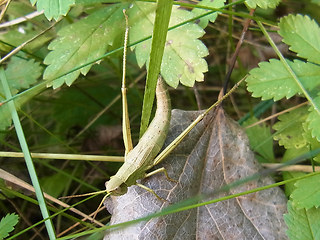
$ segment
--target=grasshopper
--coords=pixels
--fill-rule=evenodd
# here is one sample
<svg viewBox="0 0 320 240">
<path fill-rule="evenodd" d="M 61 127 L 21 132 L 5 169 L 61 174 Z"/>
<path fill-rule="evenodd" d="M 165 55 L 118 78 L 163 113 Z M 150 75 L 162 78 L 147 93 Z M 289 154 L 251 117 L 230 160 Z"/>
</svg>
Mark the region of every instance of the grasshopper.
<svg viewBox="0 0 320 240">
<path fill-rule="evenodd" d="M 114 176 L 111 177 L 110 180 L 105 183 L 107 193 L 111 193 L 115 195 L 121 195 L 127 193 L 127 187 L 129 187 L 136 184 L 136 180 L 150 176 L 161 171 L 165 173 L 168 179 L 170 179 L 167 174 L 164 167 L 147 174 L 145 172 L 155 165 L 155 157 L 160 151 L 164 143 L 169 127 L 171 115 L 171 103 L 166 85 L 161 76 L 159 76 L 156 90 L 157 108 L 155 115 L 147 130 L 141 138 L 137 145 L 125 155 L 125 162 Z M 141 187 L 143 185 L 137 184 Z M 149 191 L 155 192 L 149 189 Z"/>
<path fill-rule="evenodd" d="M 126 28 L 124 41 L 123 62 L 123 67 L 122 86 L 121 90 L 122 94 L 122 102 L 123 122 L 122 126 L 123 130 L 123 136 L 125 148 L 125 160 L 123 164 L 115 175 L 110 177 L 110 180 L 105 183 L 106 189 L 98 192 L 72 196 L 77 197 L 102 193 L 106 193 L 94 215 L 94 217 L 107 196 L 112 195 L 120 196 L 126 193 L 128 188 L 133 185 L 137 185 L 142 188 L 154 194 L 159 200 L 165 200 L 160 197 L 151 189 L 141 184 L 137 183 L 137 180 L 145 178 L 157 173 L 162 172 L 165 174 L 168 180 L 176 182 L 176 181 L 170 178 L 164 168 L 158 169 L 146 174 L 148 170 L 162 161 L 184 138 L 192 129 L 198 123 L 203 119 L 208 112 L 218 105 L 236 89 L 246 77 L 239 81 L 229 92 L 224 95 L 216 102 L 196 118 L 182 133 L 159 154 L 160 151 L 165 141 L 169 128 L 171 113 L 171 102 L 166 84 L 159 74 L 156 91 L 157 107 L 154 119 L 153 119 L 148 128 L 135 147 L 133 148 L 131 136 L 130 124 L 127 105 L 125 75 L 126 55 L 128 32 L 128 19 L 124 9 L 124 14 L 126 22 Z"/>
<path fill-rule="evenodd" d="M 126 81 L 125 77 L 126 71 L 126 53 L 129 27 L 128 20 L 125 9 L 124 8 L 123 13 L 125 17 L 126 27 L 125 31 L 124 44 L 123 59 L 122 92 L 123 132 L 123 136 L 125 148 L 125 162 L 114 176 L 111 177 L 110 180 L 105 183 L 106 189 L 105 191 L 109 194 L 118 195 L 126 194 L 128 187 L 137 184 L 137 180 L 161 171 L 169 178 L 164 168 L 159 169 L 146 175 L 147 170 L 154 166 L 154 161 L 155 157 L 160 151 L 164 143 L 169 127 L 171 115 L 171 103 L 166 84 L 159 75 L 156 89 L 157 109 L 154 117 L 149 127 L 137 144 L 133 149 L 132 143 L 129 117 L 128 113 L 126 93 Z M 159 198 L 152 190 L 140 184 L 138 185 L 155 194 Z"/>
</svg>

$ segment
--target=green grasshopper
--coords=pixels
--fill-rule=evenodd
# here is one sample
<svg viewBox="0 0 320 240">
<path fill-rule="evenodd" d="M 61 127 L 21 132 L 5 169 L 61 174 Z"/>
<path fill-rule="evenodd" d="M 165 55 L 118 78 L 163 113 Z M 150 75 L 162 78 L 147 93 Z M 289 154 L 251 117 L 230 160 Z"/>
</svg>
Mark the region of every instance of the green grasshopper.
<svg viewBox="0 0 320 240">
<path fill-rule="evenodd" d="M 161 162 L 183 139 L 200 120 L 215 106 L 225 99 L 235 88 L 235 87 L 224 96 L 215 104 L 197 118 L 184 132 L 164 150 L 158 155 L 165 141 L 169 129 L 171 114 L 171 102 L 166 85 L 161 76 L 159 76 L 156 89 L 157 109 L 154 118 L 146 131 L 134 148 L 132 146 L 130 123 L 128 115 L 125 78 L 126 68 L 126 52 L 129 26 L 128 22 L 128 18 L 124 10 L 123 12 L 126 20 L 126 28 L 124 40 L 123 65 L 122 88 L 123 122 L 123 136 L 125 148 L 125 161 L 116 174 L 110 178 L 110 180 L 105 183 L 107 195 L 105 197 L 110 194 L 115 195 L 122 195 L 127 192 L 127 188 L 133 185 L 137 185 L 154 194 L 158 199 L 162 199 L 151 189 L 141 184 L 137 183 L 137 180 L 145 178 L 157 173 L 162 172 L 166 175 L 167 179 L 171 181 L 176 181 L 169 177 L 165 169 L 161 168 L 148 173 L 146 173 L 149 169 Z"/>
<path fill-rule="evenodd" d="M 126 93 L 126 83 L 125 79 L 126 69 L 126 53 L 129 27 L 128 20 L 125 10 L 123 10 L 124 16 L 125 16 L 126 26 L 124 41 L 123 61 L 122 92 L 123 132 L 123 136 L 125 148 L 125 162 L 114 176 L 111 177 L 110 180 L 105 183 L 106 189 L 105 191 L 109 194 L 118 195 L 122 195 L 126 193 L 128 187 L 137 184 L 136 180 L 149 176 L 158 172 L 163 171 L 168 178 L 169 179 L 165 169 L 159 169 L 146 175 L 147 170 L 154 166 L 154 159 L 161 149 L 164 143 L 169 127 L 171 115 L 171 103 L 166 84 L 159 75 L 156 91 L 157 109 L 154 118 L 146 132 L 140 139 L 138 144 L 133 148 L 131 136 L 130 124 L 128 112 Z M 138 185 L 155 194 L 159 198 L 152 190 L 140 184 Z"/>
<path fill-rule="evenodd" d="M 124 14 L 126 19 L 126 27 L 124 43 L 123 61 L 122 94 L 122 100 L 123 122 L 122 126 L 123 130 L 123 136 L 125 148 L 125 160 L 123 164 L 115 175 L 111 176 L 110 180 L 105 183 L 106 189 L 98 192 L 72 196 L 76 197 L 102 193 L 107 193 L 101 202 L 96 212 L 97 212 L 107 196 L 112 195 L 122 195 L 127 192 L 127 188 L 133 185 L 137 185 L 154 194 L 159 200 L 165 200 L 160 197 L 151 189 L 141 184 L 137 183 L 137 180 L 145 178 L 162 171 L 170 181 L 176 181 L 169 177 L 165 169 L 161 168 L 148 173 L 147 171 L 162 161 L 184 138 L 192 129 L 195 125 L 203 119 L 208 112 L 218 105 L 234 91 L 241 83 L 245 78 L 239 81 L 228 93 L 223 96 L 214 104 L 201 114 L 170 144 L 158 155 L 164 143 L 169 127 L 171 115 L 171 103 L 166 84 L 160 75 L 156 87 L 157 109 L 154 118 L 146 131 L 137 144 L 133 149 L 128 112 L 126 93 L 127 92 L 125 78 L 126 53 L 128 33 L 128 20 L 124 10 Z"/>
<path fill-rule="evenodd" d="M 129 149 L 128 153 L 125 156 L 125 162 L 114 176 L 111 177 L 109 181 L 106 182 L 106 192 L 116 195 L 121 195 L 127 193 L 127 187 L 137 184 L 137 180 L 147 177 L 162 171 L 166 174 L 167 178 L 170 179 L 167 174 L 164 168 L 159 169 L 147 174 L 145 172 L 155 165 L 155 157 L 160 151 L 164 143 L 169 128 L 171 113 L 171 105 L 167 87 L 164 81 L 159 77 L 156 90 L 157 108 L 154 119 L 152 121 L 147 130 L 133 149 Z M 148 190 L 154 193 L 152 190 L 148 189 Z M 142 187 L 139 183 L 138 185 Z M 142 186 L 146 189 L 148 188 Z"/>
</svg>

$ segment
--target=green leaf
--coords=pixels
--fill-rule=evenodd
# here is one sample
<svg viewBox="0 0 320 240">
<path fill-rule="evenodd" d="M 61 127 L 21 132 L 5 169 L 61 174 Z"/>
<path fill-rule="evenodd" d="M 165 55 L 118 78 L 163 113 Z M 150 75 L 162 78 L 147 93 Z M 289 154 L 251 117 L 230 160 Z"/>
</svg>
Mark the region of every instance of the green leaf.
<svg viewBox="0 0 320 240">
<path fill-rule="evenodd" d="M 20 32 L 19 33 L 19 28 L 16 28 L 9 31 L 0 35 L 0 49 L 6 52 L 11 50 L 14 48 L 11 46 L 18 46 L 27 41 L 33 37 L 41 32 L 39 29 L 35 30 L 29 30 Z M 50 34 L 45 34 L 40 36 L 35 40 L 31 42 L 24 47 L 24 51 L 25 50 L 29 52 L 33 52 L 38 49 L 42 47 L 51 39 L 52 39 L 52 35 Z M 23 29 L 25 28 L 21 27 L 20 30 Z M 4 43 L 10 43 L 10 45 L 6 44 Z"/>
<path fill-rule="evenodd" d="M 320 205 L 320 175 L 316 175 L 298 181 L 294 184 L 296 188 L 291 195 L 293 205 L 297 208 L 299 209 L 304 208 L 309 209 L 313 207 L 319 207 Z"/>
<path fill-rule="evenodd" d="M 35 62 L 33 59 L 29 60 L 13 56 L 7 66 L 7 68 L 5 71 L 6 77 L 12 93 L 15 94 L 21 89 L 25 89 L 36 82 L 39 77 L 40 77 L 42 72 L 42 68 L 39 63 Z M 7 104 L 0 107 L 0 130 L 4 130 L 11 125 L 11 114 Z M 34 96 L 40 92 L 39 88 L 38 90 L 32 91 L 18 100 L 15 100 L 15 105 L 18 110 L 24 102 L 29 100 L 31 95 Z M 2 84 L 0 84 L 0 100 L 5 100 Z"/>
<path fill-rule="evenodd" d="M 8 214 L 4 217 L 1 219 L 0 224 L 0 239 L 2 239 L 10 235 L 9 234 L 9 233 L 14 230 L 14 226 L 18 223 L 19 217 L 19 216 L 14 213 L 10 214 Z"/>
<path fill-rule="evenodd" d="M 30 2 L 34 5 L 36 2 L 37 10 L 40 11 L 44 10 L 44 15 L 48 18 L 46 19 L 51 20 L 53 17 L 56 21 L 61 15 L 65 16 L 68 12 L 72 4 L 73 5 L 75 2 L 75 0 L 30 0 Z"/>
<path fill-rule="evenodd" d="M 36 83 L 38 78 L 41 76 L 43 68 L 39 65 L 41 64 L 32 59 L 30 60 L 18 57 L 13 56 L 7 66 L 5 73 L 7 77 L 7 80 L 11 89 L 19 90 L 22 89 L 26 89 L 32 85 L 32 84 Z"/>
<path fill-rule="evenodd" d="M 260 97 L 264 100 L 273 98 L 274 100 L 278 100 L 285 97 L 289 98 L 298 93 L 302 93 L 302 92 L 298 85 L 284 66 L 279 60 L 274 59 L 270 59 L 270 62 L 263 62 L 259 63 L 259 67 L 253 69 L 249 72 L 250 76 L 246 79 L 248 88 L 247 86 L 248 91 L 252 92 L 252 97 Z M 307 63 L 299 60 L 290 61 L 286 60 L 288 64 L 293 70 L 305 88 L 311 90 L 316 86 L 320 85 L 320 67 L 316 65 L 311 63 Z"/>
<path fill-rule="evenodd" d="M 303 137 L 305 132 L 302 124 L 306 121 L 307 117 L 308 111 L 306 106 L 304 106 L 291 111 L 287 113 L 283 114 L 278 117 L 279 121 L 273 125 L 273 129 L 277 130 L 274 136 L 274 140 L 279 141 L 279 146 L 283 146 L 287 149 L 294 148 L 298 149 L 306 146 L 308 143 L 307 139 Z"/>
<path fill-rule="evenodd" d="M 251 148 L 253 151 L 259 153 L 255 156 L 258 158 L 259 162 L 274 162 L 273 144 L 273 140 L 271 136 L 270 128 L 264 123 L 260 124 L 250 128 L 248 128 L 245 130 L 248 136 Z M 248 126 L 258 121 L 258 119 L 254 117 L 251 117 L 243 123 L 243 127 Z"/>
<path fill-rule="evenodd" d="M 316 148 L 320 148 L 320 141 L 316 140 L 318 139 L 312 136 L 312 131 L 313 130 L 309 129 L 309 125 L 307 121 L 304 124 L 303 122 L 303 127 L 305 132 L 304 132 L 303 136 L 307 141 L 309 143 L 307 147 L 308 151 L 318 149 Z M 312 159 L 319 162 L 320 162 L 320 154 L 319 154 Z"/>
<path fill-rule="evenodd" d="M 305 175 L 307 173 L 299 172 L 289 171 L 291 172 L 283 172 L 283 180 L 289 180 L 289 179 L 301 177 Z M 295 182 L 288 182 L 290 183 L 286 183 L 284 187 L 285 187 L 285 193 L 288 198 L 296 188 L 295 185 L 294 187 Z M 290 149 L 285 152 L 289 151 L 292 151 L 292 149 Z M 298 155 L 294 155 L 292 159 Z M 296 151 L 298 150 L 294 149 L 295 152 L 298 152 Z"/>
<path fill-rule="evenodd" d="M 85 76 L 93 64 L 72 72 L 66 75 L 70 70 L 94 60 L 102 56 L 106 51 L 109 46 L 113 44 L 119 34 L 122 34 L 124 29 L 124 18 L 122 10 L 128 4 L 114 4 L 114 5 L 97 10 L 86 18 L 65 27 L 58 32 L 59 38 L 50 43 L 48 48 L 52 50 L 46 57 L 44 61 L 45 64 L 49 65 L 46 69 L 44 75 L 44 79 L 56 79 L 52 82 L 53 88 L 58 88 L 65 82 L 69 87 L 76 79 L 81 72 Z"/>
<path fill-rule="evenodd" d="M 282 0 L 247 0 L 245 1 L 250 8 L 255 9 L 258 5 L 261 8 L 265 9 L 270 8 L 276 8 L 276 7 L 280 2 Z"/>
<path fill-rule="evenodd" d="M 315 108 L 311 106 L 309 109 L 310 112 L 308 116 L 307 121 L 309 124 L 309 126 L 308 126 L 311 131 L 312 135 L 312 137 L 315 137 L 319 142 L 320 140 L 320 119 L 319 110 L 315 109 Z M 320 96 L 319 96 L 314 99 L 314 103 L 317 105 L 318 109 L 320 109 Z"/>
<path fill-rule="evenodd" d="M 224 6 L 225 0 L 214 0 L 216 1 L 208 0 L 204 0 L 200 2 L 199 1 L 199 5 L 208 7 L 217 8 L 221 8 Z M 209 21 L 213 23 L 216 19 L 219 13 L 215 12 L 207 16 L 200 18 L 200 22 L 197 24 L 203 28 L 203 29 L 207 27 Z M 207 10 L 195 7 L 192 11 L 192 12 L 195 16 L 199 16 L 206 13 L 207 12 L 212 10 Z"/>
<path fill-rule="evenodd" d="M 203 81 L 204 77 L 203 73 L 208 69 L 207 64 L 203 57 L 208 56 L 208 51 L 206 47 L 198 38 L 204 35 L 204 30 L 194 23 L 189 23 L 169 31 L 167 35 L 167 39 L 161 67 L 161 74 L 167 83 L 176 89 L 180 81 L 184 86 L 193 86 L 195 81 Z M 130 29 L 129 36 L 130 34 L 129 41 L 132 43 L 147 37 L 151 35 L 153 27 L 154 17 L 155 16 L 154 11 L 155 5 L 152 3 L 147 3 L 135 2 L 134 6 L 128 11 L 129 17 L 129 21 L 134 23 L 133 24 Z M 149 39 L 131 48 L 136 50 L 135 51 L 138 64 L 141 68 L 146 63 L 148 67 L 151 47 L 151 40 Z M 194 17 L 192 13 L 178 8 L 177 6 L 174 6 L 172 10 L 172 14 L 169 25 L 171 27 L 183 22 Z M 141 15 L 141 11 L 145 16 L 142 18 L 138 18 L 134 16 Z"/>
<path fill-rule="evenodd" d="M 291 201 L 288 201 L 288 214 L 283 215 L 288 228 L 287 235 L 289 236 L 290 240 L 315 239 L 313 240 L 320 239 L 320 209 L 313 208 L 308 210 L 302 209 L 299 210 L 293 206 Z"/>
<path fill-rule="evenodd" d="M 297 15 L 288 15 L 288 16 L 281 18 L 279 25 L 280 28 L 279 33 L 283 38 L 283 42 L 284 42 L 290 46 L 290 50 L 296 52 L 298 56 L 308 59 L 310 61 L 320 64 L 320 29 L 318 25 L 315 21 L 310 19 L 311 18 L 307 16 Z"/>
</svg>

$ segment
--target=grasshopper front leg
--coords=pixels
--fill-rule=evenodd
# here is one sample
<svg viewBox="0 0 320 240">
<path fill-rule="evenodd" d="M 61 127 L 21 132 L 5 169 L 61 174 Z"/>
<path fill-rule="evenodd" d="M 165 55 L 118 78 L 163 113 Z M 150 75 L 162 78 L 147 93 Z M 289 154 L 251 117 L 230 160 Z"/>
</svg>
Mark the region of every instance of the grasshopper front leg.
<svg viewBox="0 0 320 240">
<path fill-rule="evenodd" d="M 154 159 L 161 149 L 164 143 L 169 128 L 171 113 L 171 104 L 166 85 L 161 76 L 159 76 L 156 90 L 157 104 L 157 108 L 154 119 L 153 119 L 144 135 L 141 138 L 138 144 L 126 155 L 124 163 L 115 175 L 111 177 L 109 181 L 106 184 L 106 191 L 115 195 L 121 195 L 126 193 L 128 187 L 135 185 L 137 180 L 145 177 L 147 170 L 154 166 Z"/>
<path fill-rule="evenodd" d="M 126 94 L 127 90 L 126 85 L 126 56 L 128 37 L 129 26 L 128 21 L 128 17 L 126 13 L 124 8 L 123 13 L 125 17 L 126 26 L 125 33 L 124 41 L 123 58 L 123 63 L 122 84 L 121 90 L 122 96 L 122 127 L 123 137 L 125 148 L 125 157 L 133 148 L 131 133 L 130 122 L 128 111 L 127 97 Z"/>
</svg>

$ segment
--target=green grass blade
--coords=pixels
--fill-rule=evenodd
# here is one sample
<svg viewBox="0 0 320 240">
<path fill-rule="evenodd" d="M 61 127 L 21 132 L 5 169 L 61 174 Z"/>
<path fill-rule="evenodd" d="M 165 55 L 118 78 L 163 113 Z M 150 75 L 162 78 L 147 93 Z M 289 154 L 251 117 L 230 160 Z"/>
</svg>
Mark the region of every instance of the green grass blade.
<svg viewBox="0 0 320 240">
<path fill-rule="evenodd" d="M 29 150 L 24 134 L 15 106 L 14 101 L 8 102 L 9 107 L 15 127 L 22 151 L 23 151 L 27 167 L 31 180 L 36 192 L 36 196 L 39 202 L 39 206 L 43 217 L 45 219 L 49 217 L 49 213 L 45 201 L 38 179 L 33 163 Z M 7 99 L 12 97 L 8 83 L 3 68 L 0 68 L 0 76 L 4 91 Z M 53 225 L 50 219 L 45 221 L 48 234 L 50 239 L 56 239 Z"/>
<path fill-rule="evenodd" d="M 256 192 L 261 191 L 286 184 L 292 182 L 314 176 L 319 174 L 319 172 L 314 172 L 302 176 L 290 179 L 261 187 L 239 193 L 230 195 L 216 199 L 211 200 L 205 202 L 197 203 L 200 199 L 204 199 L 204 197 L 198 196 L 191 199 L 186 200 L 168 207 L 163 210 L 147 216 L 137 219 L 122 223 L 107 226 L 96 229 L 90 230 L 75 234 L 66 236 L 64 237 L 58 238 L 58 240 L 71 239 L 90 234 L 100 231 L 115 228 L 126 227 L 133 224 L 137 223 L 141 221 L 147 221 L 153 218 L 162 216 L 170 214 L 195 208 L 206 205 L 211 204 L 230 199 Z M 225 191 L 234 186 L 228 185 L 221 191 Z M 243 183 L 241 180 L 241 184 Z"/>
<path fill-rule="evenodd" d="M 296 164 L 312 157 L 320 153 L 320 148 L 314 150 L 299 156 L 285 163 L 280 166 L 273 169 L 268 169 L 261 172 L 240 180 L 223 186 L 219 189 L 207 194 L 201 195 L 196 196 L 172 205 L 160 211 L 141 218 L 140 218 L 126 222 L 106 226 L 98 229 L 90 230 L 79 233 L 58 238 L 59 240 L 66 239 L 71 239 L 83 236 L 94 233 L 100 231 L 115 228 L 126 227 L 133 224 L 143 221 L 147 221 L 153 218 L 158 217 L 164 216 L 170 214 L 191 209 L 210 204 L 238 197 L 252 193 L 264 190 L 294 182 L 320 174 L 320 172 L 315 172 L 307 174 L 265 186 L 260 187 L 256 188 L 246 191 L 235 194 L 229 195 L 224 197 L 216 198 L 208 201 L 200 202 L 203 200 L 216 195 L 216 194 L 229 191 L 230 189 L 260 178 L 261 177 L 269 175 L 281 167 Z"/>
<path fill-rule="evenodd" d="M 170 18 L 172 9 L 173 1 L 171 0 L 159 0 L 157 5 L 156 14 L 153 32 L 151 49 L 150 58 L 144 96 L 140 132 L 140 138 L 144 133 L 148 126 L 152 109 L 155 93 L 157 80 L 160 70 L 165 44 L 169 23 Z"/>
</svg>

